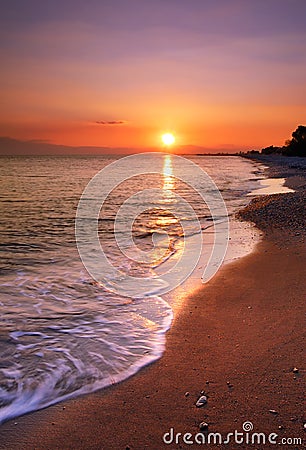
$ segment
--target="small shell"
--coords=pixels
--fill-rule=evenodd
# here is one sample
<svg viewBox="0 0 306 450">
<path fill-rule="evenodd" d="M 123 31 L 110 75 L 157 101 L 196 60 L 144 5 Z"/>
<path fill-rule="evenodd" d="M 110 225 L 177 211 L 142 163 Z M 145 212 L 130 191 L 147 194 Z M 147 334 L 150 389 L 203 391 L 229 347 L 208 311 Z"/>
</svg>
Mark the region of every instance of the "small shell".
<svg viewBox="0 0 306 450">
<path fill-rule="evenodd" d="M 207 402 L 207 397 L 204 395 L 203 395 L 197 400 L 196 405 L 197 407 L 201 407 L 205 405 Z"/>
</svg>

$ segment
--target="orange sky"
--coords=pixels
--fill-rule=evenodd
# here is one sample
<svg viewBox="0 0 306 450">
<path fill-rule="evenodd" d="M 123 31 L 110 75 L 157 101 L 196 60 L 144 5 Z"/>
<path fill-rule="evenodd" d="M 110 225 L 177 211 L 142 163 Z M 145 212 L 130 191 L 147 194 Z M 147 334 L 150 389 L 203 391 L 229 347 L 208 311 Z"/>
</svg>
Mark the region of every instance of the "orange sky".
<svg viewBox="0 0 306 450">
<path fill-rule="evenodd" d="M 1 67 L 0 80 L 1 99 L 0 114 L 0 135 L 23 140 L 40 139 L 54 143 L 77 146 L 88 145 L 116 148 L 153 148 L 161 145 L 160 136 L 165 130 L 176 134 L 176 145 L 181 148 L 193 145 L 208 149 L 251 149 L 271 145 L 282 145 L 298 124 L 305 124 L 306 112 L 306 61 L 305 57 L 306 31 L 306 2 L 299 0 L 244 1 L 176 0 L 148 2 L 137 0 L 107 2 L 89 1 L 90 8 L 85 8 L 84 2 L 64 0 L 47 3 L 30 0 L 23 5 L 13 0 L 8 7 L 1 5 L 0 34 Z"/>
</svg>

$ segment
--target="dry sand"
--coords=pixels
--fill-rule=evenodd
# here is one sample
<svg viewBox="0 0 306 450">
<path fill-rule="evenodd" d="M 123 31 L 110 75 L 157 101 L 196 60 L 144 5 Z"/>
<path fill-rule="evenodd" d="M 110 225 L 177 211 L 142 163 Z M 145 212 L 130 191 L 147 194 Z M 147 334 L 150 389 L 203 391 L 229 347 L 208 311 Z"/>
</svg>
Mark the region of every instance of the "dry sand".
<svg viewBox="0 0 306 450">
<path fill-rule="evenodd" d="M 252 218 L 264 229 L 266 236 L 254 253 L 221 269 L 212 281 L 186 299 L 167 336 L 166 351 L 159 361 L 143 369 L 139 373 L 122 383 L 93 394 L 68 401 L 5 423 L 0 428 L 0 449 L 137 449 L 224 448 L 237 450 L 247 448 L 262 449 L 278 447 L 271 444 L 262 445 L 232 444 L 186 445 L 180 435 L 179 443 L 165 444 L 162 436 L 173 427 L 175 433 L 192 433 L 191 440 L 199 430 L 199 425 L 203 420 L 209 424 L 208 432 L 220 432 L 225 440 L 227 433 L 236 431 L 242 432 L 242 423 L 251 421 L 256 432 L 277 434 L 277 442 L 284 438 L 304 438 L 303 397 L 304 366 L 303 351 L 305 280 L 305 225 L 297 218 L 296 229 L 289 232 L 283 219 L 276 225 L 277 213 L 271 222 L 268 215 L 255 214 L 254 204 L 242 214 L 253 214 Z M 203 390 L 208 398 L 207 405 L 196 409 L 195 403 Z M 270 202 L 265 198 L 260 201 L 272 203 L 277 210 L 279 200 L 275 197 Z M 301 188 L 297 194 L 300 203 L 306 200 Z M 281 445 L 285 449 L 297 449 L 303 445 Z M 294 215 L 295 202 L 291 200 L 291 216 Z"/>
</svg>

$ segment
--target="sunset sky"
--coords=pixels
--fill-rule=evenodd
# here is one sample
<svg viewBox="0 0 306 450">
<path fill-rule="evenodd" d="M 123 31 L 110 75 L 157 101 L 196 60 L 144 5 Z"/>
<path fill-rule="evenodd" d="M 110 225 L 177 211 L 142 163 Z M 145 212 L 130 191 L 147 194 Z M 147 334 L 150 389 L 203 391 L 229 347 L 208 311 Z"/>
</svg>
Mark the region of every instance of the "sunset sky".
<svg viewBox="0 0 306 450">
<path fill-rule="evenodd" d="M 282 145 L 299 124 L 306 124 L 306 0 L 52 0 L 11 0 L 0 2 L 0 52 L 1 58 L 0 81 L 0 135 L 23 140 L 45 140 L 53 143 L 77 146 L 88 145 L 109 147 L 152 148 L 161 145 L 160 134 L 169 131 L 175 134 L 177 147 L 200 146 L 206 149 L 241 149 L 260 148 L 271 144 Z"/>
</svg>

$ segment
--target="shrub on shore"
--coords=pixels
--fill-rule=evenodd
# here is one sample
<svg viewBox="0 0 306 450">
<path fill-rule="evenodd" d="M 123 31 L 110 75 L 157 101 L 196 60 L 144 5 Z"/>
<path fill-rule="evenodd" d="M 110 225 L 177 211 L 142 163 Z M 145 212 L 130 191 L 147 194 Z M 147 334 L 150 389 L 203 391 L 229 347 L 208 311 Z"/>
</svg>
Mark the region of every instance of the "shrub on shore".
<svg viewBox="0 0 306 450">
<path fill-rule="evenodd" d="M 279 154 L 287 156 L 295 156 L 306 157 L 306 126 L 299 125 L 296 130 L 292 134 L 292 139 L 288 140 L 283 147 L 277 147 L 272 145 L 261 150 L 261 153 L 265 155 L 275 154 Z"/>
</svg>

